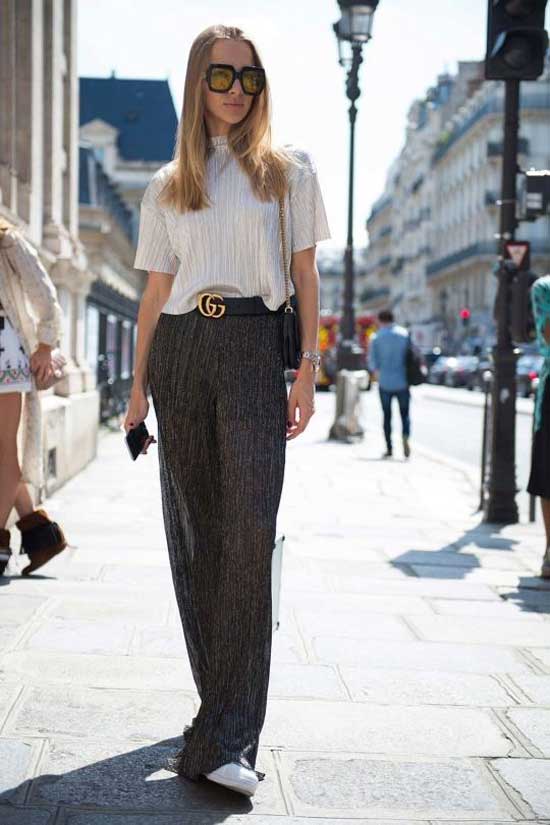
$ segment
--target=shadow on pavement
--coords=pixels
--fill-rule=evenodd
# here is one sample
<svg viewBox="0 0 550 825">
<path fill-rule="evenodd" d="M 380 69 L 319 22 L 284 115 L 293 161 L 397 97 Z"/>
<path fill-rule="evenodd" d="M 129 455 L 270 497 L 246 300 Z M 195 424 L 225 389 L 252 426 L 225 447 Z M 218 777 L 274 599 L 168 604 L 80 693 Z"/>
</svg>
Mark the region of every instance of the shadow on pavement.
<svg viewBox="0 0 550 825">
<path fill-rule="evenodd" d="M 182 812 L 188 825 L 215 825 L 224 821 L 229 815 L 249 813 L 253 808 L 251 800 L 245 796 L 222 787 L 202 777 L 197 781 L 190 781 L 166 769 L 166 762 L 181 746 L 181 736 L 147 745 L 103 759 L 95 760 L 91 751 L 94 747 L 108 753 L 111 749 L 107 741 L 70 740 L 53 739 L 53 748 L 49 757 L 51 763 L 73 762 L 86 759 L 89 763 L 80 768 L 55 774 L 43 774 L 0 793 L 0 822 L 3 811 L 21 812 L 21 825 L 25 822 L 25 812 L 38 805 L 63 806 L 66 814 L 80 812 L 84 815 L 86 811 L 93 810 L 95 816 L 90 822 L 103 823 L 102 812 L 105 816 L 105 823 L 112 821 L 113 814 L 132 814 L 153 819 L 157 816 L 174 814 L 174 822 L 183 822 Z M 187 815 L 197 813 L 197 818 Z"/>
<path fill-rule="evenodd" d="M 470 547 L 497 553 L 513 552 L 520 543 L 518 540 L 500 536 L 503 525 L 491 524 L 482 521 L 466 531 L 456 539 L 435 550 L 423 550 L 411 549 L 392 559 L 390 564 L 410 576 L 414 577 L 444 579 L 466 579 L 474 569 L 482 567 L 475 553 L 461 552 L 463 548 Z M 500 589 L 499 595 L 503 600 L 513 602 L 527 612 L 550 613 L 550 582 L 535 576 L 519 576 L 518 585 Z"/>
</svg>

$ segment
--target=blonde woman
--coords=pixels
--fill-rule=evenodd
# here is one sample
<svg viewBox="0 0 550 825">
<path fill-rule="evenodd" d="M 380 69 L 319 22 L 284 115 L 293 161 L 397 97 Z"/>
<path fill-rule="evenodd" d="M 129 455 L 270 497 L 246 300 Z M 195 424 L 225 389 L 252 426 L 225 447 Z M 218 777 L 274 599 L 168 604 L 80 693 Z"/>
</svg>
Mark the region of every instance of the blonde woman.
<svg viewBox="0 0 550 825">
<path fill-rule="evenodd" d="M 172 770 L 190 779 L 206 778 L 251 797 L 264 774 L 255 770 L 261 728 L 265 717 L 271 653 L 271 560 L 284 471 L 286 442 L 303 433 L 314 410 L 314 382 L 319 313 L 318 273 L 315 262 L 316 243 L 330 236 L 314 164 L 306 152 L 291 147 L 276 149 L 271 145 L 269 83 L 253 40 L 236 27 L 213 26 L 196 37 L 189 54 L 182 112 L 174 160 L 156 173 L 143 196 L 136 267 L 150 273 L 139 311 L 135 377 L 124 428 L 128 431 L 148 416 L 147 386 L 151 391 L 158 423 L 160 473 L 165 530 L 176 596 L 191 667 L 201 701 L 197 717 L 184 730 L 184 744 L 172 763 Z M 293 282 L 289 287 L 299 308 L 302 356 L 296 380 L 287 398 L 281 347 L 285 280 L 279 232 L 279 197 L 284 197 L 285 228 Z"/>
<path fill-rule="evenodd" d="M 34 377 L 47 378 L 52 369 L 51 352 L 60 337 L 61 315 L 55 288 L 34 249 L 12 225 L 0 217 L 0 419 L 2 423 L 0 430 L 0 576 L 4 573 L 11 555 L 10 532 L 5 525 L 14 506 L 19 516 L 16 526 L 21 533 L 20 552 L 27 554 L 29 562 L 21 572 L 26 577 L 66 547 L 65 537 L 59 525 L 50 519 L 44 508 L 35 509 L 27 484 L 31 483 L 39 491 L 43 484 L 41 437 L 41 409 Z M 21 467 L 18 458 L 17 433 L 22 419 L 23 429 Z"/>
</svg>

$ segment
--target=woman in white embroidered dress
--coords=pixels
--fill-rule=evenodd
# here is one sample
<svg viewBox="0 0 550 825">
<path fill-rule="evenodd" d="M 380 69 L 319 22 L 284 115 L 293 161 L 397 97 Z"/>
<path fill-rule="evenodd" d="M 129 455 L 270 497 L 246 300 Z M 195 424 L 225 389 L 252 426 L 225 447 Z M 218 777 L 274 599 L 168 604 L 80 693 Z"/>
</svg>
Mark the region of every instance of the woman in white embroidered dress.
<svg viewBox="0 0 550 825">
<path fill-rule="evenodd" d="M 44 509 L 35 509 L 28 484 L 39 490 L 43 484 L 41 437 L 41 408 L 34 377 L 46 379 L 52 371 L 51 352 L 59 341 L 62 315 L 54 286 L 34 249 L 12 225 L 0 217 L 0 419 L 2 423 L 0 430 L 0 576 L 5 571 L 12 553 L 10 546 L 10 531 L 5 527 L 14 506 L 20 519 L 15 523 L 21 534 L 20 552 L 28 555 L 29 563 L 21 572 L 26 577 L 66 547 L 66 540 L 60 527 L 50 519 Z M 23 425 L 21 466 L 18 454 L 17 435 L 21 420 Z"/>
</svg>

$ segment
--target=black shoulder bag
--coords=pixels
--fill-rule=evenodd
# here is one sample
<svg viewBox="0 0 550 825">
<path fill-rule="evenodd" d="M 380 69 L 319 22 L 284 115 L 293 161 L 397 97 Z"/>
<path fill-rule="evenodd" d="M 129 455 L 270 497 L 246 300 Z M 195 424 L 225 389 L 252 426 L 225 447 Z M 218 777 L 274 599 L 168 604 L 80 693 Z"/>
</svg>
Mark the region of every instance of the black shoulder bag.
<svg viewBox="0 0 550 825">
<path fill-rule="evenodd" d="M 406 355 L 406 375 L 408 386 L 416 386 L 426 382 L 426 372 L 419 354 L 414 348 L 409 337 Z"/>
<path fill-rule="evenodd" d="M 297 305 L 296 309 L 292 306 L 290 298 L 290 267 L 287 259 L 284 204 L 284 198 L 279 198 L 279 219 L 283 264 L 285 280 L 285 307 L 283 315 L 283 333 L 282 348 L 284 369 L 298 369 L 301 358 L 301 346 Z"/>
</svg>

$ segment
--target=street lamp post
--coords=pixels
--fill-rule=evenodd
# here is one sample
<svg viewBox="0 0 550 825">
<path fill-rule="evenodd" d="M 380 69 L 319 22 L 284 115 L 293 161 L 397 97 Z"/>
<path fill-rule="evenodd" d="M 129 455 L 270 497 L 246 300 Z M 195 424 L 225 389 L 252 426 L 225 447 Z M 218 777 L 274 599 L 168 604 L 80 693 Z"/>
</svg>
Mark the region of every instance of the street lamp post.
<svg viewBox="0 0 550 825">
<path fill-rule="evenodd" d="M 351 437 L 362 437 L 363 433 L 356 417 L 348 408 L 354 395 L 346 385 L 349 374 L 362 368 L 362 349 L 356 339 L 355 325 L 354 290 L 353 216 L 354 173 L 356 102 L 360 95 L 359 80 L 359 69 L 362 62 L 362 46 L 371 39 L 373 16 L 380 0 L 338 0 L 342 18 L 332 26 L 337 37 L 339 62 L 347 71 L 346 94 L 350 101 L 349 112 L 350 133 L 349 150 L 348 215 L 347 240 L 344 258 L 344 283 L 341 333 L 337 350 L 337 368 L 338 372 L 337 387 L 336 419 L 330 431 L 329 438 L 348 442 Z"/>
</svg>

